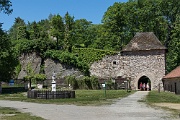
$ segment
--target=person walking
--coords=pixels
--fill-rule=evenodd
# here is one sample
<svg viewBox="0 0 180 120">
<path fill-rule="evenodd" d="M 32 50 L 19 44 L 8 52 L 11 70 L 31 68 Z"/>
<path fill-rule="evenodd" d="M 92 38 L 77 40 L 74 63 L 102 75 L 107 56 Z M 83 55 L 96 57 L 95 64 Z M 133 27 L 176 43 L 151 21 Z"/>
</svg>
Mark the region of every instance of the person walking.
<svg viewBox="0 0 180 120">
<path fill-rule="evenodd" d="M 143 87 L 142 81 L 140 84 L 140 91 L 142 91 Z"/>
<path fill-rule="evenodd" d="M 145 87 L 146 87 L 145 83 L 143 83 L 143 89 L 145 92 Z"/>
<path fill-rule="evenodd" d="M 149 90 L 149 84 L 148 82 L 146 86 L 147 90 L 148 92 Z"/>
</svg>

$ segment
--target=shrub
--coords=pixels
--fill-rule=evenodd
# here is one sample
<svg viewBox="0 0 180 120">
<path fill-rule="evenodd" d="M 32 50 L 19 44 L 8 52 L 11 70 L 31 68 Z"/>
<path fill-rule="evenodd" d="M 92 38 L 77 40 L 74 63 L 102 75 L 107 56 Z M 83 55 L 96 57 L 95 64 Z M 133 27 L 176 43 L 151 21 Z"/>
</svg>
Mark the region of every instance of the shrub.
<svg viewBox="0 0 180 120">
<path fill-rule="evenodd" d="M 67 51 L 52 50 L 48 50 L 50 51 L 45 52 L 45 57 L 54 59 L 59 60 L 60 63 L 64 63 L 78 68 L 86 75 L 89 75 L 89 67 L 88 63 L 87 63 L 83 61 L 77 57 L 76 58 L 75 54 L 67 52 Z"/>
<path fill-rule="evenodd" d="M 70 85 L 74 88 L 72 89 L 94 89 L 95 90 L 100 88 L 99 81 L 98 83 L 98 78 L 94 76 L 88 77 L 90 76 L 84 76 L 77 78 L 74 76 L 67 76 L 65 79 L 66 84 L 72 84 Z"/>
<path fill-rule="evenodd" d="M 94 76 L 92 76 L 90 77 L 92 89 L 96 90 L 100 88 L 99 81 L 98 83 L 98 78 Z"/>
<path fill-rule="evenodd" d="M 117 54 L 117 51 L 113 51 L 103 50 L 91 48 L 77 48 L 73 47 L 72 51 L 80 60 L 85 62 L 86 63 L 90 64 L 96 61 L 100 60 L 107 55 L 112 55 Z"/>
<path fill-rule="evenodd" d="M 71 85 L 73 89 L 78 89 L 79 87 L 76 79 L 75 76 L 66 76 L 65 79 L 66 84 L 70 85 L 69 84 Z"/>
</svg>

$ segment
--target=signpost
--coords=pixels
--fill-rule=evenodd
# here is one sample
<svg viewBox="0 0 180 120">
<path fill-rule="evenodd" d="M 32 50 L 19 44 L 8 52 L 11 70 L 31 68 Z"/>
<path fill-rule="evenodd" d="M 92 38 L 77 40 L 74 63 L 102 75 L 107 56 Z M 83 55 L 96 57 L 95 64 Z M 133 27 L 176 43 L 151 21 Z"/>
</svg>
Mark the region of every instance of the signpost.
<svg viewBox="0 0 180 120">
<path fill-rule="evenodd" d="M 123 82 L 126 84 L 127 93 L 128 91 L 128 81 L 127 80 Z"/>
<path fill-rule="evenodd" d="M 102 86 L 104 89 L 104 95 L 106 99 L 106 81 L 104 79 L 104 84 L 102 84 Z"/>
</svg>

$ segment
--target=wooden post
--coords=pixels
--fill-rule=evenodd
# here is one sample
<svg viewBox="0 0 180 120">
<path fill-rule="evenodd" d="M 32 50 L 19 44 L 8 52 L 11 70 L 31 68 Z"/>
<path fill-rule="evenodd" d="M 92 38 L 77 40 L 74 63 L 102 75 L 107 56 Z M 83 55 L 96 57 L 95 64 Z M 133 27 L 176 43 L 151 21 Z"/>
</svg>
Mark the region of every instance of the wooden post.
<svg viewBox="0 0 180 120">
<path fill-rule="evenodd" d="M 160 82 L 158 85 L 158 91 L 160 94 Z"/>
</svg>

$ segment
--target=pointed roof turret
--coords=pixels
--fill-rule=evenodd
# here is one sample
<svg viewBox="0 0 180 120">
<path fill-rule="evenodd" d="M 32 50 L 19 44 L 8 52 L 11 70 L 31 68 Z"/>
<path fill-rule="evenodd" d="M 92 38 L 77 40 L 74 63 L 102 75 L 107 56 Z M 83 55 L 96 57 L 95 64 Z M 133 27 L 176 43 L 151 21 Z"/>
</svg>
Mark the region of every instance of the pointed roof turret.
<svg viewBox="0 0 180 120">
<path fill-rule="evenodd" d="M 162 44 L 158 39 L 153 32 L 143 32 L 141 33 L 137 33 L 129 43 L 130 44 L 128 44 L 121 50 L 124 51 L 135 51 L 154 50 L 160 49 L 165 50 L 166 48 L 166 47 L 162 45 Z"/>
</svg>

